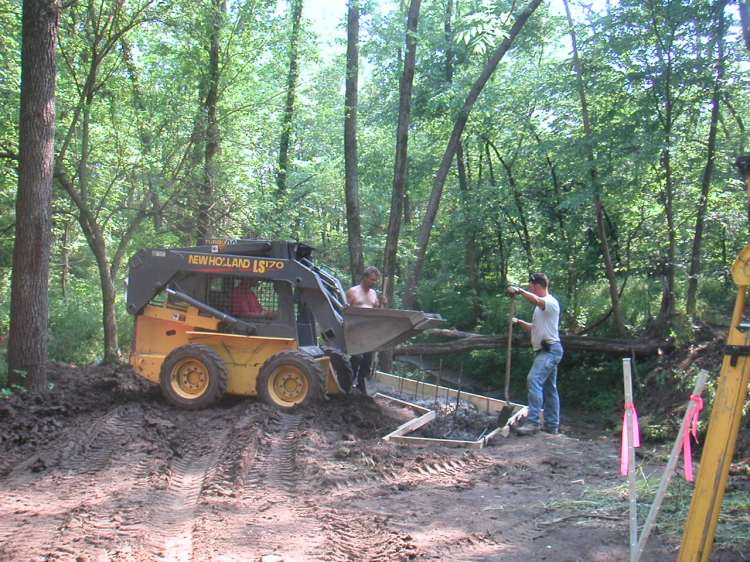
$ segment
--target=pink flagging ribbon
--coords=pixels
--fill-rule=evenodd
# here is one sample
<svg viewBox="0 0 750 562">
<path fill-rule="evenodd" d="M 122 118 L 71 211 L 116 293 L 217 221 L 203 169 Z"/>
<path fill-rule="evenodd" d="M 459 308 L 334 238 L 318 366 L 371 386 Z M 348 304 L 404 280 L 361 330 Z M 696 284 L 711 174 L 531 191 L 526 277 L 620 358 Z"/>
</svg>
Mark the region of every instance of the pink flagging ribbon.
<svg viewBox="0 0 750 562">
<path fill-rule="evenodd" d="M 703 408 L 703 401 L 700 395 L 692 394 L 689 399 L 695 402 L 695 406 L 689 418 L 686 419 L 686 426 L 683 436 L 684 475 L 686 480 L 691 482 L 694 481 L 690 437 L 691 433 L 697 444 L 698 425 L 700 414 Z"/>
<path fill-rule="evenodd" d="M 633 426 L 632 433 L 633 447 L 640 447 L 640 439 L 638 418 L 634 403 L 625 402 L 624 407 L 625 411 L 624 411 L 622 431 L 620 472 L 624 476 L 628 475 L 629 454 L 628 456 L 629 438 L 627 430 L 627 411 L 632 409 L 632 416 Z"/>
</svg>

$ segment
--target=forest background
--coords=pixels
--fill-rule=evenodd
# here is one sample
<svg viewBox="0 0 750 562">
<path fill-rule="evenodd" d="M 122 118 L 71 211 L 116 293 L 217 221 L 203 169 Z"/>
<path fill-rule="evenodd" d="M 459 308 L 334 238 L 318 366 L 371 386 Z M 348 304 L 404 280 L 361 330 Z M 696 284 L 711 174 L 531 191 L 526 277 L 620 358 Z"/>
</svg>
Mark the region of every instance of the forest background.
<svg viewBox="0 0 750 562">
<path fill-rule="evenodd" d="M 127 257 L 142 247 L 190 246 L 200 237 L 294 239 L 309 243 L 346 284 L 368 263 L 383 269 L 393 306 L 440 312 L 455 329 L 488 334 L 505 332 L 510 304 L 503 290 L 510 284 L 524 284 L 529 272 L 544 269 L 561 304 L 563 332 L 623 338 L 671 339 L 687 347 L 705 326 L 728 324 L 735 292 L 728 269 L 750 234 L 750 211 L 733 160 L 747 148 L 749 35 L 746 24 L 748 1 L 519 2 L 500 0 L 348 1 L 272 0 L 82 0 L 63 3 L 57 15 L 56 124 L 49 274 L 49 358 L 76 364 L 116 361 L 129 346 L 132 322 L 123 308 Z M 0 0 L 0 327 L 0 334 L 9 333 L 13 246 L 29 241 L 16 220 L 21 82 L 21 1 Z M 619 361 L 595 354 L 570 354 L 563 365 L 562 393 L 565 400 L 612 412 L 620 396 Z M 491 391 L 499 388 L 505 357 L 498 348 L 445 358 L 446 369 L 465 362 L 465 376 Z M 529 358 L 522 354 L 513 367 L 519 390 Z"/>
</svg>

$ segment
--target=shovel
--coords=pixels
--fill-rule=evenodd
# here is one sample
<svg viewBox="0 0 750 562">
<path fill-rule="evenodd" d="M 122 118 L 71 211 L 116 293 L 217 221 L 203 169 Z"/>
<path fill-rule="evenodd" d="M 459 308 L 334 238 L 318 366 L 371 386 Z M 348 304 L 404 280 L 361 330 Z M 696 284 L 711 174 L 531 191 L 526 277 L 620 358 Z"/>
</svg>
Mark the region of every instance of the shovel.
<svg viewBox="0 0 750 562">
<path fill-rule="evenodd" d="M 511 372 L 512 339 L 513 331 L 513 319 L 516 313 L 516 303 L 515 298 L 511 296 L 510 310 L 508 326 L 505 378 L 504 399 L 506 403 L 503 409 L 498 413 L 498 426 L 503 427 L 511 416 L 513 408 L 510 405 L 510 399 L 509 392 Z"/>
</svg>

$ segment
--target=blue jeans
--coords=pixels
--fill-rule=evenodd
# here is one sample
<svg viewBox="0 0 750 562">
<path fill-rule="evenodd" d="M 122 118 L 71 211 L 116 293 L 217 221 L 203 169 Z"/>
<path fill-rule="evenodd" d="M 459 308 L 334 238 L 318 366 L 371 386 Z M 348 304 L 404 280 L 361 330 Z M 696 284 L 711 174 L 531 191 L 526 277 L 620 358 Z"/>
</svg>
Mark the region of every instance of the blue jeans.
<svg viewBox="0 0 750 562">
<path fill-rule="evenodd" d="M 559 429 L 559 397 L 556 383 L 557 375 L 557 367 L 563 356 L 563 349 L 560 343 L 552 343 L 549 352 L 541 350 L 537 353 L 527 378 L 528 394 L 528 414 L 527 421 L 538 426 L 540 421 L 540 412 L 544 408 L 544 424 L 547 429 L 554 430 Z"/>
</svg>

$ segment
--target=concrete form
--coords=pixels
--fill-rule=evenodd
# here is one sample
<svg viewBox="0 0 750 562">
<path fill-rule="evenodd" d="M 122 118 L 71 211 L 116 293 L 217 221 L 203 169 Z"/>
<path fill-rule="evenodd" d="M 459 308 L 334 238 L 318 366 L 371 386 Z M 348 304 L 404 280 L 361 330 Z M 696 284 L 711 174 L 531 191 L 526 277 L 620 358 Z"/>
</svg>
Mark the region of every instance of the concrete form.
<svg viewBox="0 0 750 562">
<path fill-rule="evenodd" d="M 508 437 L 511 427 L 520 419 L 527 415 L 527 406 L 471 393 L 461 392 L 445 387 L 422 382 L 377 371 L 375 375 L 376 381 L 402 393 L 414 393 L 415 398 L 429 399 L 434 398 L 442 398 L 468 401 L 480 408 L 485 408 L 487 412 L 498 413 L 510 408 L 510 415 L 506 423 L 476 441 L 415 437 L 407 435 L 434 420 L 437 416 L 436 412 L 425 407 L 379 393 L 375 396 L 411 409 L 417 413 L 418 417 L 403 424 L 382 438 L 386 441 L 402 444 L 427 446 L 431 445 L 480 449 L 487 445 L 489 441 L 498 435 Z"/>
</svg>

